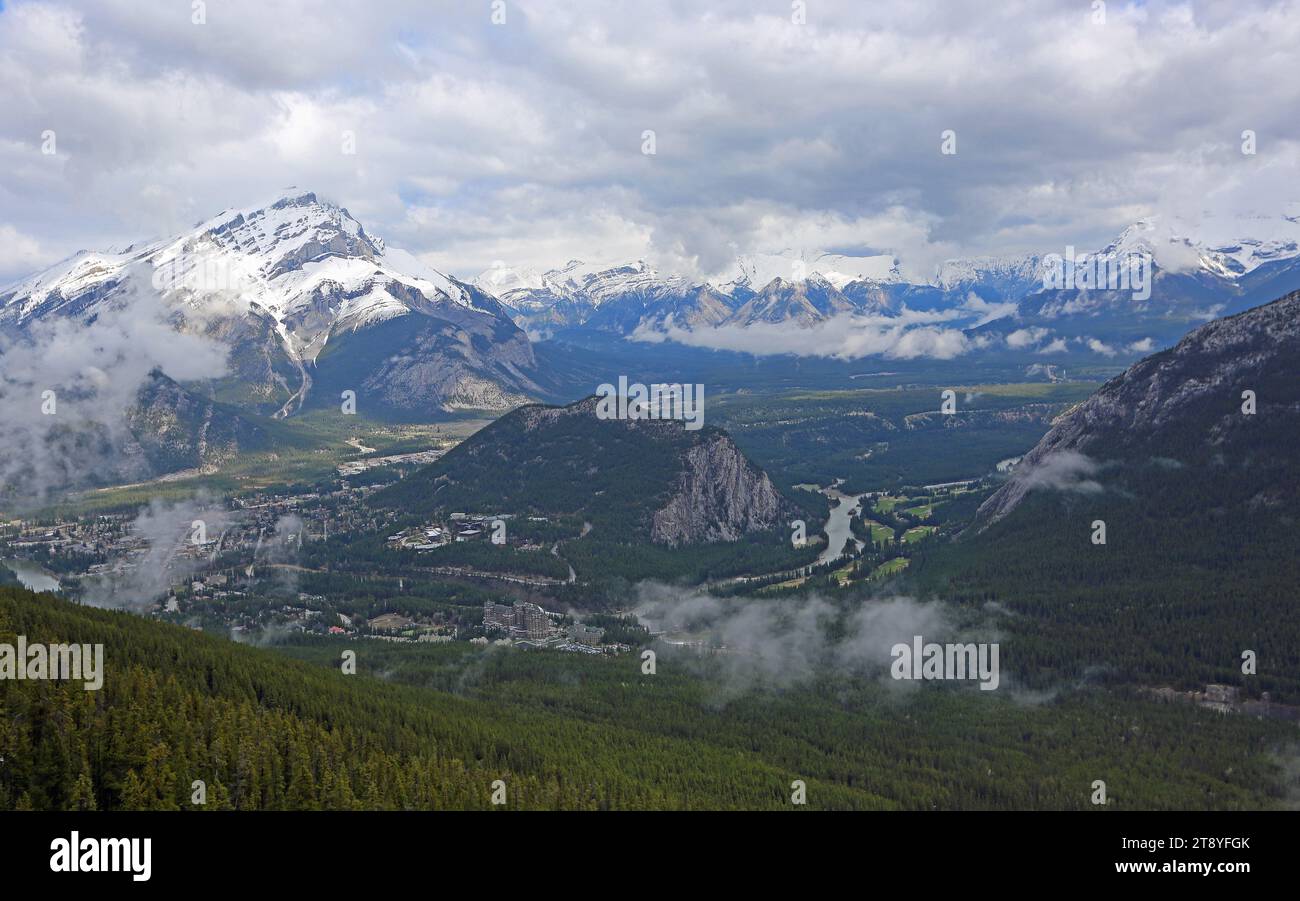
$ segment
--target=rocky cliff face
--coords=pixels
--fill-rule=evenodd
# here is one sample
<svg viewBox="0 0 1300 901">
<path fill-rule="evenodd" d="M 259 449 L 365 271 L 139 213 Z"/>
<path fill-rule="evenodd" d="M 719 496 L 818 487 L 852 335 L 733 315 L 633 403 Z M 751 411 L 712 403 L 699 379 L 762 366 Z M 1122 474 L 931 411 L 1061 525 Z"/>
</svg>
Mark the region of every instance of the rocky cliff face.
<svg viewBox="0 0 1300 901">
<path fill-rule="evenodd" d="M 982 505 L 978 520 L 985 527 L 1015 509 L 1031 489 L 1045 482 L 1041 475 L 1063 461 L 1079 475 L 1096 462 L 1158 457 L 1186 465 L 1248 466 L 1258 470 L 1285 465 L 1300 435 L 1300 383 L 1296 382 L 1300 359 L 1300 291 L 1265 305 L 1206 325 L 1185 336 L 1176 346 L 1143 360 L 1101 387 L 1091 398 L 1061 416 L 1036 447 L 1025 456 L 1012 479 Z M 1243 413 L 1245 391 L 1254 393 L 1255 413 Z"/>
<path fill-rule="evenodd" d="M 341 391 L 351 389 L 357 391 L 358 408 L 414 419 L 469 408 L 504 412 L 532 400 L 529 393 L 542 393 L 531 377 L 535 364 L 529 339 L 506 318 L 489 318 L 478 311 L 445 305 L 436 316 L 408 315 L 371 326 L 364 330 L 333 337 L 308 371 L 314 387 L 308 405 L 334 406 Z"/>
<path fill-rule="evenodd" d="M 272 439 L 261 426 L 209 400 L 188 392 L 175 382 L 155 371 L 138 394 L 138 403 L 127 412 L 126 421 L 140 453 L 148 461 L 148 473 L 166 473 L 182 469 L 219 466 L 242 452 L 261 450 L 271 446 Z M 136 448 L 128 448 L 129 455 Z"/>
<path fill-rule="evenodd" d="M 774 528 L 780 523 L 784 500 L 767 475 L 748 461 L 725 433 L 714 432 L 687 449 L 683 456 L 683 466 L 674 495 L 664 507 L 654 513 L 651 535 L 654 541 L 671 545 L 737 540 L 745 534 Z"/>
</svg>

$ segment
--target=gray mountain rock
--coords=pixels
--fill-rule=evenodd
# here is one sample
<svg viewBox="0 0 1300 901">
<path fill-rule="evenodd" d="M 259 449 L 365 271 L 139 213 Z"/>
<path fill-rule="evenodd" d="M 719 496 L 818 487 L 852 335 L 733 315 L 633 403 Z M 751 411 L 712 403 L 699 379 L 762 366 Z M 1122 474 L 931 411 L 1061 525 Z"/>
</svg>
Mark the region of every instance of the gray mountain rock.
<svg viewBox="0 0 1300 901">
<path fill-rule="evenodd" d="M 1016 474 L 981 506 L 978 519 L 981 529 L 1012 512 L 1035 487 L 1075 487 L 1092 478 L 1099 463 L 1153 458 L 1179 460 L 1183 465 L 1230 461 L 1237 465 L 1284 468 L 1300 434 L 1300 383 L 1296 382 L 1300 356 L 1300 291 L 1270 303 L 1205 325 L 1187 335 L 1173 347 L 1139 361 L 1061 417 L 1016 468 Z M 1255 413 L 1245 414 L 1246 392 L 1253 392 Z"/>
</svg>

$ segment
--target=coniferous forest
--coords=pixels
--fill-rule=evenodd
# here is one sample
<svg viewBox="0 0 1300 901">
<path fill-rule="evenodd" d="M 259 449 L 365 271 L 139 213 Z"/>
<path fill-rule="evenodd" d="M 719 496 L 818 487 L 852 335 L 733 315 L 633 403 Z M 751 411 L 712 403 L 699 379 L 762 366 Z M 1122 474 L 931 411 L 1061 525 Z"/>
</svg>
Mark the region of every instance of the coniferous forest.
<svg viewBox="0 0 1300 901">
<path fill-rule="evenodd" d="M 642 675 L 636 657 L 578 659 L 568 655 L 353 643 L 321 639 L 275 650 L 247 648 L 186 629 L 6 587 L 0 590 L 0 640 L 103 642 L 107 649 L 103 689 L 86 692 L 79 682 L 0 682 L 0 807 L 20 809 L 488 809 L 495 780 L 505 782 L 509 809 L 787 808 L 791 781 L 806 781 L 809 807 L 827 809 L 1088 808 L 1092 780 L 1105 778 L 1114 809 L 1258 808 L 1286 802 L 1294 731 L 1288 723 L 1241 719 L 1122 692 L 1077 691 L 1015 700 L 928 686 L 902 697 L 884 682 L 829 678 L 804 685 L 737 692 L 706 662 L 661 663 L 658 675 Z M 358 650 L 355 675 L 341 672 L 342 651 Z M 192 804 L 196 779 L 205 783 L 206 804 Z"/>
</svg>

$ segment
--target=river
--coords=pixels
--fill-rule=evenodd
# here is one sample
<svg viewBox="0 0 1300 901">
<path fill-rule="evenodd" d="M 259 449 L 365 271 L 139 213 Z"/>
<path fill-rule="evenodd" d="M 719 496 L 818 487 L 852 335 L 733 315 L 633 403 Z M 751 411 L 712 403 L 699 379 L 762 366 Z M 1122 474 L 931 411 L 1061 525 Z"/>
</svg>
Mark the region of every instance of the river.
<svg viewBox="0 0 1300 901">
<path fill-rule="evenodd" d="M 27 560 L 15 559 L 2 559 L 0 563 L 15 573 L 21 583 L 30 590 L 39 592 L 48 591 L 58 591 L 60 586 L 57 578 L 54 574 L 42 567 Z"/>
<path fill-rule="evenodd" d="M 860 497 L 842 494 L 838 489 L 832 487 L 821 491 L 828 497 L 836 501 L 830 512 L 826 526 L 826 532 L 828 536 L 828 544 L 816 560 L 818 566 L 834 560 L 844 553 L 849 541 L 853 541 L 857 550 L 861 551 L 864 546 L 863 542 L 853 537 L 850 525 L 851 518 L 860 510 Z"/>
</svg>

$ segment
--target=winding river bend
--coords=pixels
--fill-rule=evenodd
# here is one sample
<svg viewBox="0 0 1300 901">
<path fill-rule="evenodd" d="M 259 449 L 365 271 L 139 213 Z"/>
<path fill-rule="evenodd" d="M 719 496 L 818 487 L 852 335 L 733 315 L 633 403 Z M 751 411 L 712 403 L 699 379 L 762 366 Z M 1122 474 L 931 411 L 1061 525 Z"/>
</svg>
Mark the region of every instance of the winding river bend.
<svg viewBox="0 0 1300 901">
<path fill-rule="evenodd" d="M 820 490 L 828 497 L 836 501 L 830 512 L 825 529 L 829 540 L 827 546 L 818 557 L 816 564 L 821 565 L 834 560 L 844 554 L 851 540 L 858 552 L 865 546 L 863 542 L 853 537 L 850 525 L 851 518 L 860 511 L 861 496 L 846 495 L 834 487 Z"/>
</svg>

